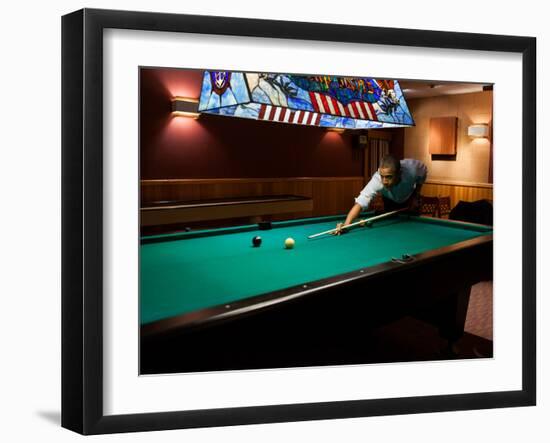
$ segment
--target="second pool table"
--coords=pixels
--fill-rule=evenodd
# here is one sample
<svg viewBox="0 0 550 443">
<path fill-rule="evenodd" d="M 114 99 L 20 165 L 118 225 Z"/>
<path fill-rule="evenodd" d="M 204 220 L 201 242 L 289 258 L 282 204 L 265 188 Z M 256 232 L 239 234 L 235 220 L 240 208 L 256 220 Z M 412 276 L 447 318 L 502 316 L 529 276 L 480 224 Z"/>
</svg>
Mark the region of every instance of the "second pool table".
<svg viewBox="0 0 550 443">
<path fill-rule="evenodd" d="M 146 237 L 142 237 L 140 249 L 140 291 L 141 373 L 152 373 L 356 363 L 360 361 L 362 338 L 373 328 L 405 315 L 413 315 L 437 326 L 441 335 L 451 343 L 462 336 L 471 284 L 492 278 L 492 227 L 438 219 L 399 215 L 374 222 L 371 227 L 357 227 L 340 236 L 327 235 L 308 240 L 309 235 L 333 228 L 343 217 L 325 217 L 273 223 L 263 229 L 256 225 Z M 331 358 L 329 348 L 356 348 L 355 358 Z M 285 249 L 284 242 L 290 236 L 296 241 L 293 249 Z M 251 241 L 256 235 L 262 238 L 261 246 L 255 248 Z"/>
</svg>

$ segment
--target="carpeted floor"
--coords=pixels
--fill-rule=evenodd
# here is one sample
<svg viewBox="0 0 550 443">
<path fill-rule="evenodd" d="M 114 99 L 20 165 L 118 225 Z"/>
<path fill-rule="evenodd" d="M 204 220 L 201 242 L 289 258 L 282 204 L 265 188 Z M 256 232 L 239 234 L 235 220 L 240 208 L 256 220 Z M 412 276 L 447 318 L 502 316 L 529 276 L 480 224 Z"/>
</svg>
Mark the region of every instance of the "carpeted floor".
<svg viewBox="0 0 550 443">
<path fill-rule="evenodd" d="M 481 282 L 473 286 L 472 288 L 466 321 L 465 328 L 467 332 L 484 338 L 488 340 L 493 340 L 493 281 Z"/>
</svg>

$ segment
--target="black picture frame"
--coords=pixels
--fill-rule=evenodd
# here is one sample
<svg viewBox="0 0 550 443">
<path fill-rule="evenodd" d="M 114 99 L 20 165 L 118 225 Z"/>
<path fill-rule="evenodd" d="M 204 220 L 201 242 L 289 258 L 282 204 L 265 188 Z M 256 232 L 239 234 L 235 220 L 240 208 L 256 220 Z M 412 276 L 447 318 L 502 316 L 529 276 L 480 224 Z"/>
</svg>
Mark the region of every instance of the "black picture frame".
<svg viewBox="0 0 550 443">
<path fill-rule="evenodd" d="M 62 17 L 62 426 L 82 434 L 95 434 L 343 418 L 536 405 L 536 103 L 536 38 L 525 37 L 309 23 L 141 12 L 83 9 Z M 522 389 L 511 391 L 312 403 L 117 415 L 105 415 L 103 409 L 103 301 L 102 297 L 103 273 L 103 184 L 102 110 L 103 100 L 103 31 L 107 28 L 293 39 L 431 48 L 440 48 L 519 53 L 522 57 L 522 241 L 522 269 L 517 271 L 522 280 Z"/>
</svg>

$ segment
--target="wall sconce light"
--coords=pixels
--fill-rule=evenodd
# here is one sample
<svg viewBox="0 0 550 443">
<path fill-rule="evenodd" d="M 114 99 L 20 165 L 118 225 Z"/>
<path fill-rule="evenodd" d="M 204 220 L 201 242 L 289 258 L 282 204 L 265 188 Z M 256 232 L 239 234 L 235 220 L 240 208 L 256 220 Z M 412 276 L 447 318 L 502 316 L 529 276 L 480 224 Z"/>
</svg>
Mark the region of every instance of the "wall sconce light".
<svg viewBox="0 0 550 443">
<path fill-rule="evenodd" d="M 183 116 L 197 119 L 200 115 L 198 111 L 198 99 L 189 98 L 183 97 L 174 97 L 172 100 L 172 114 L 179 116 Z"/>
<path fill-rule="evenodd" d="M 326 128 L 326 131 L 329 132 L 333 132 L 338 133 L 340 134 L 345 132 L 345 128 L 335 128 L 329 127 L 331 128 Z"/>
<path fill-rule="evenodd" d="M 475 138 L 487 138 L 489 133 L 489 126 L 486 124 L 473 124 L 475 125 L 470 125 L 468 128 L 468 136 Z"/>
</svg>

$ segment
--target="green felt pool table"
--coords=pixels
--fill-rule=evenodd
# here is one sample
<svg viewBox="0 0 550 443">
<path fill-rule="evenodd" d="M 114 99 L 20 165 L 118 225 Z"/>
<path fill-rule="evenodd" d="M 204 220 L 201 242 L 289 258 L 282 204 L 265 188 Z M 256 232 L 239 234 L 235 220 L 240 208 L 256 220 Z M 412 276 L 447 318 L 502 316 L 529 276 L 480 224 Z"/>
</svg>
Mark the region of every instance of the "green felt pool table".
<svg viewBox="0 0 550 443">
<path fill-rule="evenodd" d="M 462 335 L 470 288 L 476 282 L 492 278 L 492 227 L 430 218 L 398 215 L 373 222 L 371 227 L 354 227 L 341 236 L 326 235 L 308 240 L 310 235 L 333 228 L 343 217 L 325 217 L 272 223 L 268 229 L 260 229 L 258 225 L 143 237 L 140 248 L 140 311 L 142 372 L 177 372 L 190 370 L 232 369 L 323 364 L 323 348 L 358 342 L 368 329 L 401 316 L 411 314 L 435 324 L 443 337 L 452 342 Z M 296 241 L 293 249 L 286 249 L 283 242 L 290 237 Z M 253 246 L 252 238 L 261 236 L 261 246 Z M 306 357 L 315 349 L 319 350 L 315 357 Z"/>
</svg>

